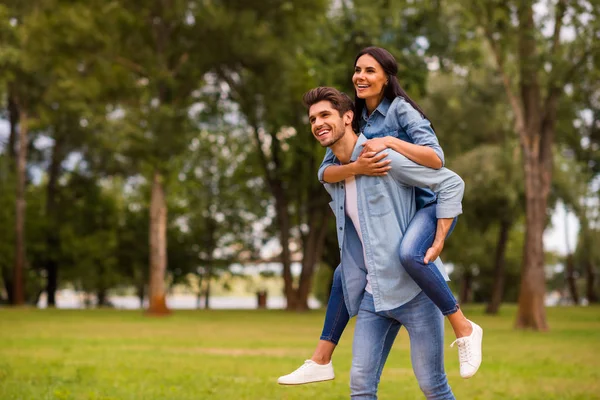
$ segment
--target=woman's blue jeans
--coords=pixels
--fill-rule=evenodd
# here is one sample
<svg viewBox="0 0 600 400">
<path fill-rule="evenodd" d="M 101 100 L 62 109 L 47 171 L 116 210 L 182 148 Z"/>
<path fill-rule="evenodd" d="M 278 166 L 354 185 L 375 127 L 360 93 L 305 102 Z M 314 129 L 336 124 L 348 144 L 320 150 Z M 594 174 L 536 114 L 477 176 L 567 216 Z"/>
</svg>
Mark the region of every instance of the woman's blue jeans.
<svg viewBox="0 0 600 400">
<path fill-rule="evenodd" d="M 445 316 L 455 313 L 459 308 L 458 304 L 447 283 L 435 264 L 431 263 L 426 264 L 423 262 L 426 251 L 430 248 L 433 242 L 437 228 L 436 205 L 432 204 L 417 211 L 410 223 L 405 233 L 399 248 L 399 255 L 402 265 L 410 276 Z M 339 265 L 334 273 L 332 286 L 327 308 L 321 339 L 337 344 L 349 320 L 349 315 L 344 301 L 340 267 Z M 453 231 L 457 219 L 455 218 L 447 236 Z"/>
</svg>

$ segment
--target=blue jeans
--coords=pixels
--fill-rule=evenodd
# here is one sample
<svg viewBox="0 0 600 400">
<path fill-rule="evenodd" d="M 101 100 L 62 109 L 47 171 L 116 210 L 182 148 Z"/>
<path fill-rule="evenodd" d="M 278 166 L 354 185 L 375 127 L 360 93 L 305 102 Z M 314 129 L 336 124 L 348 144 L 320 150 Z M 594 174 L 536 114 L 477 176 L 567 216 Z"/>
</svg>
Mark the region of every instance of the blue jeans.
<svg viewBox="0 0 600 400">
<path fill-rule="evenodd" d="M 423 261 L 427 249 L 433 244 L 437 228 L 436 205 L 432 204 L 417 211 L 404 234 L 399 250 L 399 256 L 402 264 L 407 272 L 417 284 L 434 303 L 445 316 L 455 313 L 459 308 L 458 304 L 443 276 L 433 262 L 426 265 Z M 338 266 L 334 273 L 332 286 L 327 308 L 321 340 L 326 340 L 337 344 L 349 320 L 349 315 L 344 301 L 341 277 L 340 266 Z M 447 235 L 449 236 L 456 224 L 456 217 Z"/>
<path fill-rule="evenodd" d="M 401 326 L 405 326 L 409 334 L 412 366 L 420 388 L 427 399 L 444 400 L 455 399 L 447 380 L 444 368 L 444 333 L 443 316 L 435 304 L 422 292 L 406 304 L 393 310 L 376 313 L 372 295 L 365 292 L 357 317 L 353 346 L 353 353 L 350 383 L 352 399 L 377 399 L 377 390 L 383 368 L 397 334 Z"/>
</svg>

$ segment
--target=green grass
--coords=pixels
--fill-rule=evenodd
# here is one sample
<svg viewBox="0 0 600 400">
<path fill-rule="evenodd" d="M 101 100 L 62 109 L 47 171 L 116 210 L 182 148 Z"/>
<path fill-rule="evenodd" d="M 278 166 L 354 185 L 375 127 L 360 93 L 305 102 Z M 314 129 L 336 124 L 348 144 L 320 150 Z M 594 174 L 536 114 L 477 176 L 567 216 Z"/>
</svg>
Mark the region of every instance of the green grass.
<svg viewBox="0 0 600 400">
<path fill-rule="evenodd" d="M 136 311 L 99 310 L 85 311 L 70 310 L 0 309 L 0 399 L 84 399 L 88 400 L 129 399 L 225 399 L 349 399 L 349 376 L 353 322 L 346 332 L 334 357 L 337 378 L 331 382 L 293 387 L 283 387 L 276 384 L 276 378 L 295 369 L 311 354 L 320 332 L 324 312 L 317 311 L 299 315 L 276 311 L 179 311 L 167 318 L 149 318 Z M 459 377 L 456 350 L 447 348 L 446 367 L 450 383 L 458 399 L 557 399 L 600 399 L 600 307 L 547 309 L 551 331 L 547 333 L 521 332 L 512 330 L 515 308 L 507 305 L 499 317 L 484 316 L 480 308 L 468 308 L 465 313 L 484 327 L 484 362 L 478 374 L 468 381 Z M 403 329 L 396 342 L 383 373 L 379 399 L 423 399 L 411 369 L 407 335 Z M 447 324 L 446 345 L 453 339 Z"/>
</svg>

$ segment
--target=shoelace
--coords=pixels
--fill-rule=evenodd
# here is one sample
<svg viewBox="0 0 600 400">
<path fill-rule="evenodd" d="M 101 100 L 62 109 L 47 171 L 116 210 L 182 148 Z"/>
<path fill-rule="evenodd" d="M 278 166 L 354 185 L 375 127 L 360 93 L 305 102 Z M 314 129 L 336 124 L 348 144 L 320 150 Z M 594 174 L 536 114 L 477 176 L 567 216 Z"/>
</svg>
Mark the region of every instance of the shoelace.
<svg viewBox="0 0 600 400">
<path fill-rule="evenodd" d="M 293 372 L 297 372 L 305 369 L 308 365 L 312 363 L 311 360 L 306 360 L 303 365 L 302 365 L 295 371 Z"/>
<path fill-rule="evenodd" d="M 459 360 L 461 364 L 465 363 L 470 359 L 471 353 L 470 341 L 463 338 L 457 338 L 451 345 L 452 348 L 456 342 L 458 344 Z"/>
</svg>

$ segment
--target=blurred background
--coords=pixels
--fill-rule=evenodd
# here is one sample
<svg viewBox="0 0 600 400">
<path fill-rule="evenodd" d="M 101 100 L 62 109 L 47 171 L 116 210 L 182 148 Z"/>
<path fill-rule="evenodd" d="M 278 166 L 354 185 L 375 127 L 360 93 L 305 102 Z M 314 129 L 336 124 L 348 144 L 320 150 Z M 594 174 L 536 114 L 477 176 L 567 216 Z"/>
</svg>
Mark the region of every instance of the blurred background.
<svg viewBox="0 0 600 400">
<path fill-rule="evenodd" d="M 400 85 L 419 103 L 433 123 L 449 167 L 465 180 L 464 212 L 441 257 L 451 272 L 451 286 L 462 304 L 481 302 L 488 313 L 497 313 L 502 303 L 519 303 L 518 324 L 545 330 L 544 306 L 585 305 L 598 301 L 600 244 L 600 4 L 594 1 L 360 0 L 160 0 L 26 0 L 2 0 L 0 8 L 0 303 L 63 308 L 110 307 L 146 310 L 157 315 L 178 308 L 281 308 L 300 311 L 325 305 L 339 252 L 328 196 L 317 179 L 317 170 L 325 153 L 311 135 L 301 97 L 310 87 L 332 85 L 353 96 L 351 79 L 356 52 L 370 44 L 386 48 L 398 59 Z"/>
</svg>

